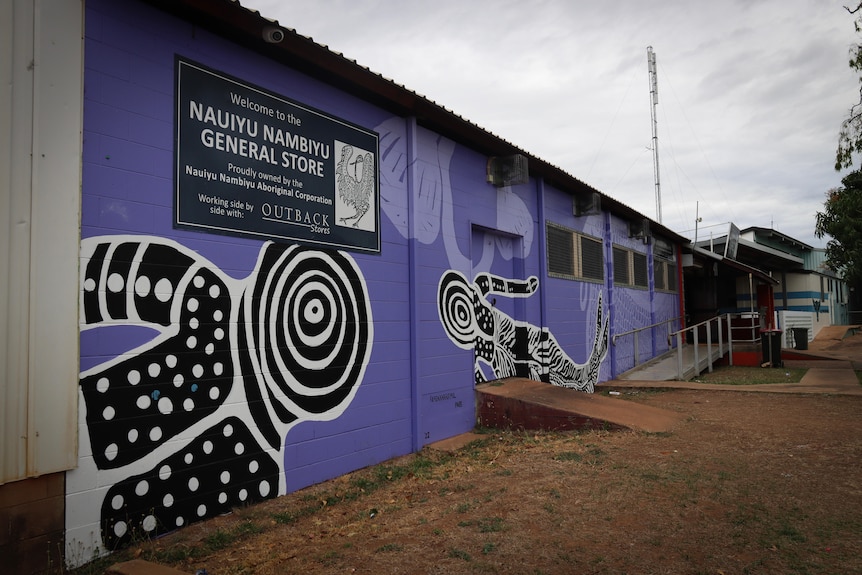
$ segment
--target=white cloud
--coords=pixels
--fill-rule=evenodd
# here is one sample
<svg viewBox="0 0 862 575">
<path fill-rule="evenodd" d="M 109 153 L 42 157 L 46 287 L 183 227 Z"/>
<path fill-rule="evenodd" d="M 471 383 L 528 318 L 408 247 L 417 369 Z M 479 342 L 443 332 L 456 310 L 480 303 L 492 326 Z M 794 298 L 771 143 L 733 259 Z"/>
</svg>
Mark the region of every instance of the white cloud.
<svg viewBox="0 0 862 575">
<path fill-rule="evenodd" d="M 432 3 L 407 0 L 346 1 L 342 0 L 243 0 L 243 4 L 411 89 L 583 180 L 650 217 L 656 217 L 652 156 L 646 46 L 653 45 L 658 61 L 660 102 L 658 108 L 663 224 L 683 234 L 693 227 L 697 208 L 705 225 L 724 230 L 730 220 L 741 226 L 770 226 L 812 245 L 824 246 L 813 234 L 815 212 L 822 208 L 825 191 L 841 182 L 833 167 L 838 127 L 858 93 L 858 82 L 847 65 L 849 45 L 857 41 L 852 19 L 839 0 L 719 0 L 709 3 L 680 0 L 595 2 L 588 0 L 438 0 Z"/>
</svg>

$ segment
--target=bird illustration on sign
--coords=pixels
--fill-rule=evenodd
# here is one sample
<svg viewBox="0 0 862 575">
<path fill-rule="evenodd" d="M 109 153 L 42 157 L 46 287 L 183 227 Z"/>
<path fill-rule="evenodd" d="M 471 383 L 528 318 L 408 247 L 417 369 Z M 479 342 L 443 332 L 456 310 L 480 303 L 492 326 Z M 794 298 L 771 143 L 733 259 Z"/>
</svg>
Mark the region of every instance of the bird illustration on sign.
<svg viewBox="0 0 862 575">
<path fill-rule="evenodd" d="M 340 148 L 340 157 L 336 165 L 336 186 L 339 203 L 336 207 L 336 215 L 338 224 L 371 231 L 375 230 L 375 218 L 364 218 L 368 212 L 374 213 L 375 166 L 374 155 L 368 151 L 354 148 L 352 145 L 336 142 L 336 149 Z M 347 213 L 352 208 L 353 214 Z"/>
</svg>

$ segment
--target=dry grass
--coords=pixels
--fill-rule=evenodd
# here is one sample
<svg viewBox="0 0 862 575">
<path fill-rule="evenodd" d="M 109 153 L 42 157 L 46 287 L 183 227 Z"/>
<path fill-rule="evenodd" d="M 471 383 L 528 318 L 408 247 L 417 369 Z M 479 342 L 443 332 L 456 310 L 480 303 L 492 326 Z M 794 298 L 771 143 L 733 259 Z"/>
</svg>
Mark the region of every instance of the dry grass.
<svg viewBox="0 0 862 575">
<path fill-rule="evenodd" d="M 790 383 L 798 383 L 808 370 L 804 368 L 771 368 L 728 366 L 716 366 L 712 373 L 706 372 L 691 380 L 697 382 L 730 385 L 744 385 Z"/>
<path fill-rule="evenodd" d="M 639 395 L 636 401 L 689 414 L 689 418 L 670 433 L 648 434 L 632 432 L 542 433 L 488 431 L 484 438 L 452 454 L 428 450 L 345 476 L 136 546 L 113 560 L 135 556 L 175 566 L 189 573 L 204 567 L 213 575 L 262 574 L 443 573 L 764 574 L 862 573 L 862 398 L 682 390 Z"/>
</svg>

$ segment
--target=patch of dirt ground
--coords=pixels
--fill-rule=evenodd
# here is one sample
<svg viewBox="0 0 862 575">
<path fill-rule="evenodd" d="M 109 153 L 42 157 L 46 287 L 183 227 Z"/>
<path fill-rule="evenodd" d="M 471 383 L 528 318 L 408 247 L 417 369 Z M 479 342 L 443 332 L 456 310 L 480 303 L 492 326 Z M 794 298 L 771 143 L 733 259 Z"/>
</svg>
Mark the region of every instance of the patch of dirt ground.
<svg viewBox="0 0 862 575">
<path fill-rule="evenodd" d="M 485 429 L 482 438 L 453 453 L 422 451 L 211 520 L 112 555 L 110 563 L 136 557 L 173 566 L 189 573 L 205 568 L 210 575 L 248 574 L 453 573 L 550 574 L 721 574 L 862 573 L 862 398 L 694 390 L 648 391 L 625 391 L 627 399 L 689 415 L 672 432 L 657 434 L 637 432 L 504 432 Z"/>
</svg>

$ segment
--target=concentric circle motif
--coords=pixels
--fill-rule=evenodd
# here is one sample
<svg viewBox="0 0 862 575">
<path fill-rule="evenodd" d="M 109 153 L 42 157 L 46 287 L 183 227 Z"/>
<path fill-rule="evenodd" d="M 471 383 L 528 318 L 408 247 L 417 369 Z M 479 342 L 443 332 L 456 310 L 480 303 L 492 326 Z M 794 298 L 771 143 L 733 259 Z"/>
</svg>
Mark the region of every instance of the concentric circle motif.
<svg viewBox="0 0 862 575">
<path fill-rule="evenodd" d="M 270 244 L 256 276 L 252 297 L 246 302 L 245 310 L 250 349 L 261 371 L 257 375 L 272 401 L 280 401 L 287 410 L 296 415 L 302 412 L 320 415 L 341 405 L 360 381 L 370 354 L 371 344 L 371 311 L 364 280 L 352 259 L 339 252 L 322 251 L 294 246 L 287 248 Z"/>
<path fill-rule="evenodd" d="M 451 270 L 442 276 L 439 287 L 438 296 L 439 316 L 448 335 L 460 348 L 472 348 L 476 335 L 474 300 L 475 296 L 473 289 L 462 274 Z"/>
</svg>

